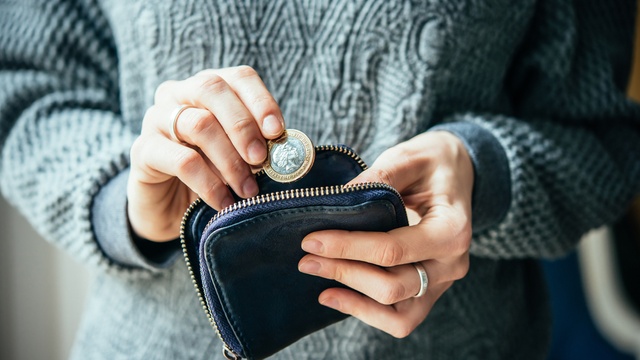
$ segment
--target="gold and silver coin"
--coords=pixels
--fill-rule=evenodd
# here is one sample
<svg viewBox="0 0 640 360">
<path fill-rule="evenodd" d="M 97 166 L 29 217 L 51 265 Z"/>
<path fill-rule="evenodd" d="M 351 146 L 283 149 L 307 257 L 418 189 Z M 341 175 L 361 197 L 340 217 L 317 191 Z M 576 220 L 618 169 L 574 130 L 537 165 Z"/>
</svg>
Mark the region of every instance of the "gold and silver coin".
<svg viewBox="0 0 640 360">
<path fill-rule="evenodd" d="M 311 141 L 305 134 L 298 130 L 292 129 L 287 129 L 281 137 L 268 142 L 268 157 L 264 167 L 265 173 L 272 179 L 279 182 L 286 183 L 295 181 L 306 175 L 313 165 L 315 158 L 315 150 Z"/>
</svg>

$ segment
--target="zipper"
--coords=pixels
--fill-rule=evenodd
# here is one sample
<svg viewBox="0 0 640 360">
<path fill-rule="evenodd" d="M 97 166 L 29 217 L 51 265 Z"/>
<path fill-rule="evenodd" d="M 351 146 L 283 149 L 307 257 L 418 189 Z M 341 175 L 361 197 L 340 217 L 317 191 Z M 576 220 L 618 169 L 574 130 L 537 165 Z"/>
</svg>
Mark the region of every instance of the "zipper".
<svg viewBox="0 0 640 360">
<path fill-rule="evenodd" d="M 321 187 L 296 189 L 292 189 L 269 193 L 260 195 L 237 202 L 223 209 L 217 213 L 210 219 L 205 228 L 209 228 L 211 224 L 221 217 L 231 212 L 236 211 L 260 204 L 271 203 L 269 202 L 299 198 L 319 197 L 324 196 L 345 194 L 351 192 L 373 189 L 385 189 L 394 192 L 402 201 L 402 198 L 397 190 L 388 184 L 376 182 L 367 182 L 350 185 L 336 185 Z"/>
<path fill-rule="evenodd" d="M 388 184 L 375 182 L 368 182 L 349 185 L 336 185 L 312 188 L 292 189 L 259 195 L 235 203 L 217 212 L 209 221 L 205 227 L 205 229 L 209 228 L 213 222 L 222 216 L 231 212 L 257 205 L 286 199 L 316 197 L 343 194 L 358 191 L 372 189 L 385 189 L 395 193 L 404 205 L 402 198 L 398 191 Z M 222 352 L 224 357 L 231 360 L 238 360 L 243 358 L 240 355 L 234 352 L 222 337 L 218 326 L 204 298 L 203 291 L 198 284 L 195 275 L 194 270 L 188 255 L 186 239 L 186 227 L 188 219 L 197 206 L 203 201 L 200 197 L 190 204 L 189 208 L 185 212 L 180 225 L 180 237 L 183 254 L 187 267 L 201 305 L 210 324 L 223 344 Z M 336 151 L 347 155 L 354 159 L 363 170 L 367 170 L 367 166 L 361 158 L 352 150 L 346 147 L 331 145 L 315 146 L 315 151 Z M 265 176 L 264 170 L 260 170 L 255 176 Z"/>
<path fill-rule="evenodd" d="M 198 299 L 203 309 L 210 324 L 215 331 L 218 337 L 224 345 L 222 352 L 225 359 L 236 360 L 242 359 L 239 355 L 232 351 L 222 337 L 219 329 L 207 305 L 203 295 L 202 290 L 199 286 L 195 277 L 194 270 L 188 255 L 186 240 L 186 225 L 189 217 L 197 206 L 203 201 L 200 197 L 190 204 L 189 208 L 186 210 L 181 222 L 180 229 L 180 238 L 184 259 L 197 294 Z"/>
</svg>

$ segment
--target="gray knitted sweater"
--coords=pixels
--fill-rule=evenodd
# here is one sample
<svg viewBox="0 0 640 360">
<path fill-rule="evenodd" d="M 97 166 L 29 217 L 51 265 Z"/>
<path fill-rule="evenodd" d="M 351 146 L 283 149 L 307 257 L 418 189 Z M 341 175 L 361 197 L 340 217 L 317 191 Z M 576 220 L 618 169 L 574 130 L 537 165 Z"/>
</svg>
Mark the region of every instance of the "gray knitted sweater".
<svg viewBox="0 0 640 360">
<path fill-rule="evenodd" d="M 346 143 L 356 149 L 369 164 L 386 148 L 436 126 L 461 136 L 473 158 L 476 176 L 473 204 L 474 232 L 470 272 L 440 299 L 425 322 L 407 338 L 398 340 L 351 318 L 309 336 L 274 356 L 286 359 L 543 359 L 549 338 L 549 316 L 545 290 L 535 258 L 560 256 L 573 247 L 583 232 L 613 220 L 640 186 L 640 109 L 623 96 L 629 67 L 635 1 L 495 0 L 418 1 L 412 0 L 263 1 L 171 0 L 10 0 L 0 2 L 0 181 L 2 192 L 32 223 L 45 238 L 95 269 L 96 276 L 72 357 L 82 359 L 210 359 L 220 356 L 220 343 L 200 307 L 185 266 L 172 242 L 166 247 L 142 251 L 129 232 L 125 212 L 128 152 L 159 82 L 185 78 L 202 69 L 248 64 L 257 69 L 281 106 L 288 126 L 305 131 L 318 144 Z"/>
</svg>

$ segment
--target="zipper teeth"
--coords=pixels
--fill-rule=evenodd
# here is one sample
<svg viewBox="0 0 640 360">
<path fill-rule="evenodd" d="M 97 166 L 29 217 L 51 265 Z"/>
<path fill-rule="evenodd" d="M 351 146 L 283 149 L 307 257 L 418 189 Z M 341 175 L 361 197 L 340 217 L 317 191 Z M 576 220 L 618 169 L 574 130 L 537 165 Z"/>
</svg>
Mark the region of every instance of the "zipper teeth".
<svg viewBox="0 0 640 360">
<path fill-rule="evenodd" d="M 348 193 L 368 189 L 386 189 L 392 191 L 402 200 L 402 198 L 396 189 L 389 185 L 384 183 L 372 182 L 368 182 L 349 185 L 337 185 L 321 187 L 298 189 L 292 189 L 260 195 L 237 202 L 223 209 L 214 215 L 209 221 L 205 227 L 205 229 L 209 227 L 215 221 L 219 218 L 231 212 L 236 211 L 260 204 L 270 203 L 275 201 L 299 198 L 305 198 Z"/>
<path fill-rule="evenodd" d="M 348 148 L 343 146 L 329 145 L 322 145 L 320 146 L 316 146 L 316 151 L 336 151 L 347 155 L 354 159 L 363 170 L 367 170 L 367 166 L 361 158 L 352 150 Z"/>
<path fill-rule="evenodd" d="M 223 354 L 226 350 L 236 358 L 241 358 L 232 351 L 222 337 L 219 329 L 207 305 L 201 290 L 198 285 L 196 279 L 193 268 L 188 255 L 186 240 L 186 226 L 187 220 L 197 205 L 201 203 L 203 199 L 199 198 L 192 202 L 188 209 L 186 210 L 181 222 L 180 229 L 180 235 L 181 245 L 185 262 L 187 267 L 199 301 L 203 309 L 210 324 L 213 328 L 221 341 L 224 345 Z"/>
</svg>

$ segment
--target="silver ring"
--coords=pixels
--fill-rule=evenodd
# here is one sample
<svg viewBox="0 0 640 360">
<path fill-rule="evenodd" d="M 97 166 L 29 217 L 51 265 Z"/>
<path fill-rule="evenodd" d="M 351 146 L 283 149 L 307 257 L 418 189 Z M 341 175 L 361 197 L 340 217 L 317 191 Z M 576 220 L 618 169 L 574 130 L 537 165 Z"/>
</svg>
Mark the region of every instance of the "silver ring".
<svg viewBox="0 0 640 360">
<path fill-rule="evenodd" d="M 420 289 L 418 293 L 413 297 L 418 298 L 422 296 L 426 293 L 428 285 L 428 277 L 426 271 L 424 267 L 420 262 L 415 262 L 417 263 L 413 263 L 413 265 L 417 271 L 419 275 L 420 281 Z"/>
<path fill-rule="evenodd" d="M 177 123 L 178 119 L 182 113 L 183 112 L 187 109 L 190 108 L 195 108 L 194 106 L 183 104 L 174 110 L 172 114 L 172 119 L 170 129 L 171 138 L 180 143 L 184 143 L 184 141 L 178 137 L 177 132 Z"/>
</svg>

